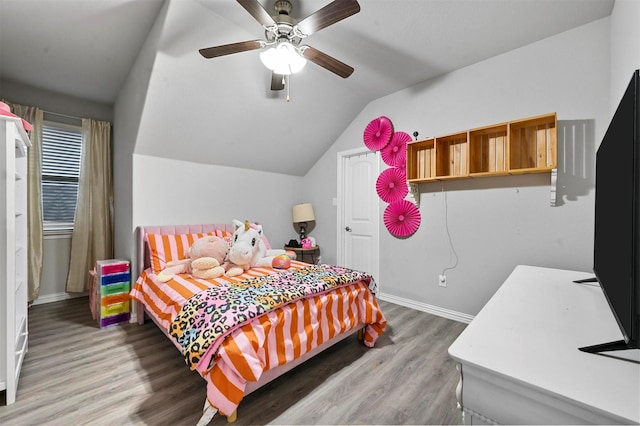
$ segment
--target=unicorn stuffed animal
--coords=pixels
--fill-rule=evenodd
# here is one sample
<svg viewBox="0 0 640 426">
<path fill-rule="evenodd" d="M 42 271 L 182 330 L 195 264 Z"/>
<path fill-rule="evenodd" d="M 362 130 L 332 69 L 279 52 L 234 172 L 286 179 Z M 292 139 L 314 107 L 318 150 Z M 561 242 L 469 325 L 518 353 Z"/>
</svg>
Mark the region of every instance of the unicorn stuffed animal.
<svg viewBox="0 0 640 426">
<path fill-rule="evenodd" d="M 233 220 L 235 231 L 232 238 L 232 244 L 227 254 L 225 265 L 226 275 L 231 277 L 239 275 L 253 267 L 271 267 L 273 259 L 276 255 L 285 254 L 285 250 L 268 250 L 263 239 L 263 230 L 261 225 L 251 225 L 247 219 L 244 223 L 238 220 Z"/>
</svg>

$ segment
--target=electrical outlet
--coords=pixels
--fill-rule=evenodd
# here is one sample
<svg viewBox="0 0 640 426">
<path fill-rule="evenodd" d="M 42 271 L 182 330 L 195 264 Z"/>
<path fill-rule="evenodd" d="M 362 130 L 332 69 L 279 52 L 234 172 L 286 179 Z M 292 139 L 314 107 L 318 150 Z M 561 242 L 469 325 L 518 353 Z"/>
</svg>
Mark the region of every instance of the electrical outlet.
<svg viewBox="0 0 640 426">
<path fill-rule="evenodd" d="M 446 278 L 446 276 L 444 275 L 439 275 L 438 280 L 439 278 L 439 286 L 443 287 L 447 287 Z"/>
</svg>

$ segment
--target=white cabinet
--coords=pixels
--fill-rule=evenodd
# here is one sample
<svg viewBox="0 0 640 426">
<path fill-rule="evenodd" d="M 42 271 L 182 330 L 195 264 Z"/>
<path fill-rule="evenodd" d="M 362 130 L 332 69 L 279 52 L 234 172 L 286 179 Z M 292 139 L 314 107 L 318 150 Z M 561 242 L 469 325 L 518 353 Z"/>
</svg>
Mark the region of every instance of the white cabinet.
<svg viewBox="0 0 640 426">
<path fill-rule="evenodd" d="M 519 265 L 480 312 L 449 348 L 449 354 L 458 362 L 461 369 L 461 391 L 457 395 L 463 410 L 466 424 L 636 424 L 640 421 L 640 372 L 639 351 L 633 350 L 611 353 L 607 356 L 582 352 L 578 348 L 605 341 L 620 340 L 622 336 L 602 291 L 598 285 L 576 284 L 573 280 L 591 277 L 590 273 Z"/>
<path fill-rule="evenodd" d="M 27 150 L 31 144 L 20 120 L 0 115 L 0 142 L 2 146 L 0 153 L 0 324 L 0 391 L 6 391 L 6 403 L 11 404 L 15 402 L 17 388 L 20 371 L 27 349 L 28 332 L 27 303 L 28 258 L 27 253 Z"/>
</svg>

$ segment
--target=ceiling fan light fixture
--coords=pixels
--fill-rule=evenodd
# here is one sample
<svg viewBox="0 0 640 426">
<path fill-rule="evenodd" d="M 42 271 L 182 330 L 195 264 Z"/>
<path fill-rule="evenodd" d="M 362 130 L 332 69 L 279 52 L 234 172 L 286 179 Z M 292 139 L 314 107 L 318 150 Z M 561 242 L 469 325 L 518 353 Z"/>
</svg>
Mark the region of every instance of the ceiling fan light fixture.
<svg viewBox="0 0 640 426">
<path fill-rule="evenodd" d="M 292 44 L 286 41 L 283 41 L 278 43 L 275 47 L 271 47 L 260 54 L 260 58 L 263 64 L 270 70 L 277 74 L 288 75 L 296 73 L 302 70 L 305 65 L 307 60 L 300 55 Z"/>
</svg>

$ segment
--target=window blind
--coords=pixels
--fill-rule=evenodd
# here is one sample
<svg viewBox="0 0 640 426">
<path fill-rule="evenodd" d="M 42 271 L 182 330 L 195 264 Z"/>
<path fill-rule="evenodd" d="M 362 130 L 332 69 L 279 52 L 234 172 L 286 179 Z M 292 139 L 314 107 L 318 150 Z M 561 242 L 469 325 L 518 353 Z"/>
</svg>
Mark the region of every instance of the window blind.
<svg viewBox="0 0 640 426">
<path fill-rule="evenodd" d="M 81 127 L 73 126 L 45 124 L 43 128 L 42 153 L 42 201 L 44 229 L 72 229 L 74 220 L 78 191 L 78 182 L 80 170 L 82 149 L 82 138 Z"/>
</svg>

